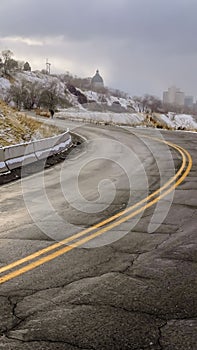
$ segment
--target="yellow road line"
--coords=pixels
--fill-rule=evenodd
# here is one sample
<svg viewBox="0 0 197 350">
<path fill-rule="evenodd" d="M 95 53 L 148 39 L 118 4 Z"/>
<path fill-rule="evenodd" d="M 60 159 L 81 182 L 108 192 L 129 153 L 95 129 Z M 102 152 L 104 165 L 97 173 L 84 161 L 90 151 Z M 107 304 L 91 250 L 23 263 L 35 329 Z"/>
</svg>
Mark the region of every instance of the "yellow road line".
<svg viewBox="0 0 197 350">
<path fill-rule="evenodd" d="M 34 259 L 49 252 L 58 248 L 65 244 L 66 244 L 76 239 L 81 237 L 86 234 L 103 226 L 133 210 L 137 207 L 148 201 L 166 188 L 173 182 L 178 178 L 184 169 L 186 164 L 186 158 L 184 153 L 182 149 L 181 151 L 176 145 L 170 144 L 171 146 L 172 147 L 178 150 L 182 157 L 182 164 L 180 168 L 176 174 L 170 179 L 160 188 L 148 196 L 137 203 L 118 213 L 102 221 L 101 222 L 81 231 L 61 241 L 51 245 L 25 257 L 5 266 L 1 267 L 0 269 L 0 273 L 2 273 L 8 270 L 18 266 L 24 263 Z M 161 140 L 160 140 L 160 142 L 166 142 Z"/>
<path fill-rule="evenodd" d="M 189 162 L 187 168 L 183 174 L 176 183 L 172 186 L 166 191 L 150 202 L 129 215 L 88 236 L 69 246 L 62 248 L 55 252 L 25 266 L 0 278 L 0 283 L 3 283 L 26 272 L 31 270 L 69 251 L 87 242 L 109 230 L 114 227 L 118 226 L 122 223 L 135 216 L 139 213 L 156 203 L 162 198 L 168 194 L 182 182 L 188 174 L 191 169 L 192 165 L 192 159 L 190 155 L 186 150 L 181 147 L 171 144 L 172 147 L 177 149 L 181 153 L 183 161 L 182 166 L 173 178 L 169 180 L 166 184 L 146 198 L 141 201 L 133 206 L 124 211 L 119 213 L 108 219 L 92 227 L 70 237 L 66 239 L 59 243 L 53 245 L 49 247 L 17 261 L 0 269 L 1 273 L 3 268 L 5 271 L 21 264 L 41 255 L 45 251 L 49 248 L 55 249 L 54 246 L 58 247 L 65 243 L 78 238 L 94 229 L 101 226 L 101 224 L 104 225 L 103 222 L 109 222 L 129 211 L 144 203 L 148 198 L 152 198 L 154 196 L 169 185 L 174 179 L 178 177 L 185 167 L 186 161 L 185 153 L 187 155 Z"/>
<path fill-rule="evenodd" d="M 188 166 L 186 170 L 176 183 L 162 194 L 160 195 L 152 201 L 145 205 L 144 207 L 140 208 L 134 212 L 127 216 L 121 219 L 117 222 L 115 222 L 102 229 L 97 232 L 94 233 L 89 236 L 85 237 L 77 242 L 73 243 L 73 244 L 63 248 L 34 262 L 33 262 L 26 266 L 8 274 L 0 278 L 0 284 L 5 282 L 29 271 L 64 254 L 69 251 L 73 250 L 73 249 L 82 245 L 106 232 L 115 227 L 126 221 L 134 216 L 135 216 L 145 209 L 149 208 L 151 206 L 156 203 L 162 198 L 164 197 L 180 184 L 185 178 L 188 174 L 191 169 L 192 164 L 192 160 L 190 159 Z"/>
</svg>

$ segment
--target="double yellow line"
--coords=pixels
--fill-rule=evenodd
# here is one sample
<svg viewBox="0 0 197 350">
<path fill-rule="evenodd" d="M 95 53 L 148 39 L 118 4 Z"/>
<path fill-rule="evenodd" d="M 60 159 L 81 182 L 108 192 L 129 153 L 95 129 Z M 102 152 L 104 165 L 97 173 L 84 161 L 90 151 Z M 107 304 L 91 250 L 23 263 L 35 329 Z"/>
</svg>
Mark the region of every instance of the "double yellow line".
<svg viewBox="0 0 197 350">
<path fill-rule="evenodd" d="M 0 274 L 6 273 L 0 279 L 0 284 L 4 283 L 14 278 L 34 269 L 39 266 L 56 258 L 78 247 L 99 236 L 113 228 L 134 217 L 146 209 L 157 203 L 161 199 L 174 190 L 178 186 L 179 186 L 190 172 L 192 165 L 192 159 L 189 153 L 183 148 L 170 142 L 169 142 L 154 138 L 156 141 L 164 143 L 178 151 L 181 154 L 182 162 L 181 166 L 175 175 L 171 178 L 161 187 L 150 195 L 124 210 L 95 225 L 81 231 L 57 243 L 51 245 L 32 254 L 0 268 Z M 62 248 L 63 245 L 70 243 L 73 242 L 69 245 Z M 9 272 L 9 271 L 14 269 L 14 271 Z M 144 135 L 143 137 L 149 137 Z"/>
</svg>

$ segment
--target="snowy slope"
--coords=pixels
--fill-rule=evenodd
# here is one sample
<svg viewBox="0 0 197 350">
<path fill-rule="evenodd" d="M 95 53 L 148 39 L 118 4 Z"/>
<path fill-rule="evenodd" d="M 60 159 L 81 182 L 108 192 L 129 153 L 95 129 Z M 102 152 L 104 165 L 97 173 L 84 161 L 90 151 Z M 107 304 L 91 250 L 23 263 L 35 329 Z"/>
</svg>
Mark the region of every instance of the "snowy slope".
<svg viewBox="0 0 197 350">
<path fill-rule="evenodd" d="M 60 118 L 79 119 L 84 121 L 88 121 L 124 125 L 129 125 L 134 126 L 139 125 L 147 127 L 157 127 L 166 128 L 174 130 L 179 129 L 197 131 L 197 123 L 191 115 L 177 115 L 173 113 L 166 114 L 154 114 L 147 120 L 146 115 L 139 112 L 139 106 L 130 97 L 124 98 L 114 96 L 109 93 L 99 93 L 92 91 L 76 89 L 87 98 L 88 102 L 87 104 L 80 104 L 77 96 L 67 90 L 66 98 L 72 106 L 72 108 L 68 108 L 55 115 Z M 33 83 L 37 82 L 43 87 L 48 88 L 52 83 L 56 84 L 58 93 L 60 97 L 65 97 L 65 93 L 66 83 L 62 81 L 62 76 L 57 76 L 47 75 L 37 71 L 35 72 L 19 72 L 14 75 L 15 84 L 19 84 L 23 81 L 27 81 Z M 7 95 L 11 84 L 9 80 L 2 77 L 0 79 L 0 99 L 6 100 Z M 59 106 L 59 110 L 61 110 L 61 106 Z"/>
<path fill-rule="evenodd" d="M 106 112 L 107 113 L 98 112 L 78 111 L 77 111 L 73 109 L 69 109 L 56 113 L 56 117 L 61 119 L 65 119 L 82 121 L 87 122 L 107 124 L 118 125 L 126 125 L 131 126 L 142 125 L 140 124 L 144 121 L 144 117 L 143 114 L 137 113 L 119 113 L 121 114 Z"/>
<path fill-rule="evenodd" d="M 75 120 L 86 122 L 116 125 L 135 126 L 148 127 L 157 128 L 159 127 L 164 129 L 173 130 L 180 130 L 197 131 L 197 124 L 194 119 L 191 115 L 174 115 L 172 121 L 172 117 L 167 115 L 162 114 L 158 114 L 151 116 L 147 120 L 147 115 L 142 113 L 123 113 L 99 112 L 91 112 L 84 109 L 69 108 L 58 113 L 56 113 L 56 118 L 64 119 Z"/>
<path fill-rule="evenodd" d="M 42 73 L 38 71 L 34 72 L 18 72 L 13 75 L 15 85 L 16 84 L 20 84 L 23 81 L 40 84 L 40 86 L 47 88 L 53 83 L 55 83 L 60 97 L 65 97 L 65 93 L 66 83 L 62 82 L 61 75 L 60 77 L 56 76 L 48 75 Z M 109 94 L 105 94 L 99 93 L 92 91 L 82 90 L 78 88 L 76 89 L 87 97 L 88 102 L 94 102 L 99 105 L 105 104 L 105 106 L 112 106 L 114 103 L 121 106 L 124 109 L 123 112 L 127 112 L 127 107 L 133 108 L 134 112 L 135 110 L 134 103 L 131 98 L 126 99 L 113 96 Z M 9 80 L 1 77 L 0 80 L 0 98 L 4 100 L 6 99 L 6 95 L 11 85 Z M 73 106 L 83 110 L 85 106 L 81 106 L 76 96 L 68 91 L 66 96 L 71 104 Z"/>
<path fill-rule="evenodd" d="M 134 109 L 135 109 L 134 105 L 134 101 L 129 97 L 126 99 L 127 98 L 122 98 L 111 95 L 98 93 L 93 91 L 80 91 L 87 97 L 89 101 L 94 101 L 99 104 L 105 103 L 109 106 L 112 106 L 113 103 L 119 103 L 121 107 L 125 108 L 126 110 L 128 107 L 132 107 Z"/>
<path fill-rule="evenodd" d="M 160 114 L 161 121 L 162 120 L 170 127 L 174 129 L 184 129 L 188 130 L 197 131 L 197 124 L 192 115 L 170 113 L 166 114 L 168 115 Z"/>
<path fill-rule="evenodd" d="M 6 97 L 8 91 L 11 85 L 9 80 L 2 77 L 0 77 L 0 97 L 4 100 Z"/>
<path fill-rule="evenodd" d="M 197 130 L 197 124 L 191 115 L 181 114 L 179 114 L 174 116 L 174 120 L 173 121 L 174 123 L 177 128 L 183 127 L 187 129 L 193 129 Z"/>
</svg>

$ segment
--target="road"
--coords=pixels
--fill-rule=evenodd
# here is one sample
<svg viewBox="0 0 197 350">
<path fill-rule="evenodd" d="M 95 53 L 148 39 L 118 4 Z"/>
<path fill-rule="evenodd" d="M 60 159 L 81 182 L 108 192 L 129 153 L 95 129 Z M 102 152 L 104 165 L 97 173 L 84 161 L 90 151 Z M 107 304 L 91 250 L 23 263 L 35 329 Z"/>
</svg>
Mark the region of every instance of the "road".
<svg viewBox="0 0 197 350">
<path fill-rule="evenodd" d="M 196 134 L 180 132 L 164 132 L 148 129 L 118 128 L 111 126 L 99 126 L 59 121 L 55 121 L 60 127 L 68 126 L 84 138 L 84 142 L 70 152 L 66 160 L 47 170 L 5 185 L 1 187 L 0 250 L 0 350 L 37 350 L 112 349 L 197 350 L 197 283 L 196 265 L 197 161 L 197 141 Z"/>
</svg>

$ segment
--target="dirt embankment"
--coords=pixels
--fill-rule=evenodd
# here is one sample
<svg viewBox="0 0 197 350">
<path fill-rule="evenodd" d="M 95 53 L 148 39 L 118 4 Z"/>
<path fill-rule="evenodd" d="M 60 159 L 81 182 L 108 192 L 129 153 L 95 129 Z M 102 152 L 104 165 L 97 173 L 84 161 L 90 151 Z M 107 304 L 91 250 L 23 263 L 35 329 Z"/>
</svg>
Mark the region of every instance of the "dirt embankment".
<svg viewBox="0 0 197 350">
<path fill-rule="evenodd" d="M 43 123 L 25 115 L 24 113 L 21 113 L 14 109 L 6 105 L 6 103 L 0 100 L 0 147 L 2 147 L 20 143 L 31 141 L 56 135 L 60 133 L 60 131 L 57 127 L 44 124 Z"/>
</svg>

